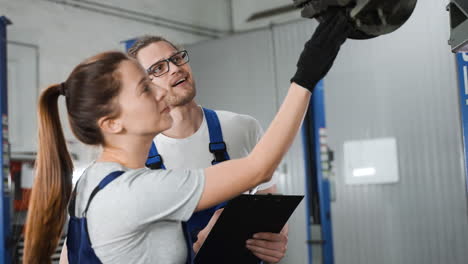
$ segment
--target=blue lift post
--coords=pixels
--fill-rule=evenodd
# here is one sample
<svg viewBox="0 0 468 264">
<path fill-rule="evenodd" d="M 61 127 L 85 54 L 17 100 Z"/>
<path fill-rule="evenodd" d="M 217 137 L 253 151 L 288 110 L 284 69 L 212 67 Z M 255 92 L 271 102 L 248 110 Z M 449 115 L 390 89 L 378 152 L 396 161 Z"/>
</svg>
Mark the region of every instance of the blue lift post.
<svg viewBox="0 0 468 264">
<path fill-rule="evenodd" d="M 125 51 L 128 51 L 132 45 L 136 42 L 137 38 L 133 38 L 135 39 L 130 39 L 122 41 L 121 43 L 124 43 L 125 49 Z"/>
<path fill-rule="evenodd" d="M 306 177 L 307 216 L 309 245 L 308 244 L 309 258 L 309 263 L 312 263 L 312 246 L 310 225 L 318 223 L 321 227 L 322 242 L 321 240 L 323 264 L 334 264 L 333 243 L 333 238 L 331 216 L 330 181 L 325 177 L 324 172 L 329 173 L 331 167 L 330 163 L 332 158 L 326 143 L 326 127 L 324 101 L 324 97 L 323 80 L 316 87 L 312 96 L 308 112 L 303 124 L 302 131 L 304 146 Z M 314 223 L 310 222 L 313 218 Z"/>
<path fill-rule="evenodd" d="M 6 28 L 11 22 L 6 17 L 2 16 L 0 19 L 0 108 L 2 119 L 2 126 L 0 130 L 0 138 L 2 139 L 2 143 L 0 146 L 0 161 L 2 165 L 0 189 L 0 212 L 3 212 L 3 216 L 0 219 L 0 259 L 1 263 L 11 263 L 11 257 L 9 247 L 9 239 L 11 231 L 10 220 L 10 194 L 8 189 L 7 191 L 7 181 L 8 183 L 10 161 L 9 156 L 8 130 L 7 83 L 7 39 Z"/>
<path fill-rule="evenodd" d="M 459 89 L 460 107 L 462 132 L 464 148 L 465 160 L 465 166 L 466 188 L 467 199 L 468 197 L 468 53 L 457 53 L 456 57 L 457 59 L 457 65 L 459 85 Z"/>
</svg>

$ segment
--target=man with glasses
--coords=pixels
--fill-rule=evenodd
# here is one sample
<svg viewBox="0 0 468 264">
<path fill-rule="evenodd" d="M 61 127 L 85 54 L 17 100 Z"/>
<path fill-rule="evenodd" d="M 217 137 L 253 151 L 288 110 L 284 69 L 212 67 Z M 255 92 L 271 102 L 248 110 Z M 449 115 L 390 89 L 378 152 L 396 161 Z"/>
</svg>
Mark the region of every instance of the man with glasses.
<svg viewBox="0 0 468 264">
<path fill-rule="evenodd" d="M 151 80 L 160 87 L 166 88 L 168 92 L 166 97 L 171 109 L 171 115 L 174 121 L 173 126 L 156 137 L 148 159 L 147 166 L 156 169 L 195 168 L 205 168 L 228 159 L 244 158 L 253 149 L 263 133 L 260 123 L 252 117 L 225 111 L 215 111 L 200 107 L 195 101 L 196 89 L 187 51 L 180 49 L 162 37 L 156 36 L 144 36 L 136 41 L 128 51 L 129 55 L 137 59 L 147 72 Z M 277 263 L 284 257 L 287 246 L 287 226 L 280 234 L 270 233 L 263 233 L 255 234 L 253 238 L 246 241 L 246 247 L 255 255 L 265 262 Z M 196 214 L 188 221 L 189 237 L 195 243 L 193 247 L 196 253 L 221 213 L 221 205 L 210 210 Z M 259 186 L 249 193 L 276 193 L 276 185 L 274 181 Z"/>
</svg>

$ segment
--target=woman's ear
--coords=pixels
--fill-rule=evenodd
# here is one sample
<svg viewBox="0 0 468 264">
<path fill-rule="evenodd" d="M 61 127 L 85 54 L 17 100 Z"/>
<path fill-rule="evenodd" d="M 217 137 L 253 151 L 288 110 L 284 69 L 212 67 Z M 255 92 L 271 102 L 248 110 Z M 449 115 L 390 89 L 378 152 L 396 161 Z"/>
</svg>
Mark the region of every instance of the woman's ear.
<svg viewBox="0 0 468 264">
<path fill-rule="evenodd" d="M 104 133 L 113 134 L 117 134 L 123 131 L 123 126 L 121 121 L 119 118 L 115 118 L 103 117 L 98 120 L 98 125 L 100 128 Z"/>
</svg>

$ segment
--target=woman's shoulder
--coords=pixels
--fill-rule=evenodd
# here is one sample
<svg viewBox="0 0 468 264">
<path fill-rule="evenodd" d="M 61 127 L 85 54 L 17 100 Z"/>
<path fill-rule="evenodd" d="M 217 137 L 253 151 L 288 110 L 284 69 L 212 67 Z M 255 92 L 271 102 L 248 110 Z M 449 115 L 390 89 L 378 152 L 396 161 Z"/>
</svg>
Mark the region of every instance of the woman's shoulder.
<svg viewBox="0 0 468 264">
<path fill-rule="evenodd" d="M 145 167 L 136 169 L 128 168 L 119 163 L 111 162 L 96 162 L 86 169 L 86 170 L 81 177 L 78 189 L 85 188 L 88 190 L 92 189 L 99 185 L 101 181 L 103 181 L 106 176 L 118 171 L 123 172 L 116 177 L 117 180 L 113 187 L 134 185 L 151 184 L 149 185 L 158 184 L 163 186 L 166 185 L 180 184 L 188 179 L 198 181 L 203 181 L 204 172 L 203 169 L 182 169 L 160 170 L 152 170 Z"/>
</svg>

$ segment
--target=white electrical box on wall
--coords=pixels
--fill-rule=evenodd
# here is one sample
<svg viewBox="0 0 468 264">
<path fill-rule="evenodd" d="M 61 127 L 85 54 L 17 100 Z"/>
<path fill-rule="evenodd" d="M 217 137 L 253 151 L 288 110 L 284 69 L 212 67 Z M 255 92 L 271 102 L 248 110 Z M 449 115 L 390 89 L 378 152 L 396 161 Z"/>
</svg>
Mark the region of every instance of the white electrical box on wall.
<svg viewBox="0 0 468 264">
<path fill-rule="evenodd" d="M 397 149 L 397 143 L 395 138 L 378 138 L 380 139 L 375 139 L 356 141 L 346 141 L 344 144 L 344 164 L 345 184 L 382 184 L 395 183 L 399 181 L 399 171 Z"/>
</svg>

